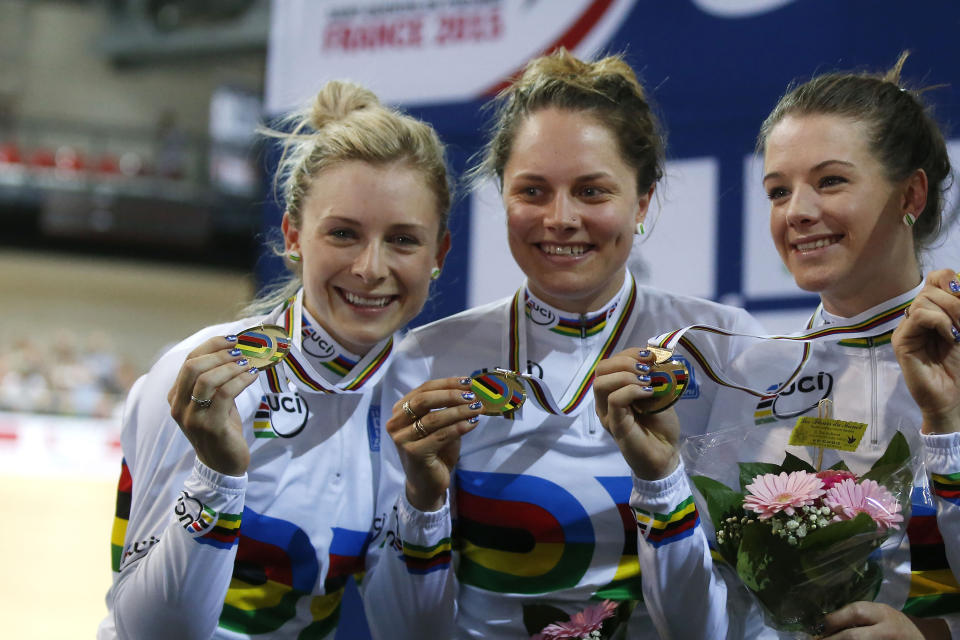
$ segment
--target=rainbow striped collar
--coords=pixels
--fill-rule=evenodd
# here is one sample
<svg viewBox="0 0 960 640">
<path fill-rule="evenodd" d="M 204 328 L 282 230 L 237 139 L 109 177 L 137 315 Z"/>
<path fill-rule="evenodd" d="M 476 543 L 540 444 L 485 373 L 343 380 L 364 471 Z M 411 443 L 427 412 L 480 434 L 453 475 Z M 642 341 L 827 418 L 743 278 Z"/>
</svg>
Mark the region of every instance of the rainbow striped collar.
<svg viewBox="0 0 960 640">
<path fill-rule="evenodd" d="M 552 306 L 535 296 L 526 286 L 523 291 L 523 301 L 528 324 L 536 330 L 543 329 L 562 336 L 584 339 L 602 333 L 606 327 L 608 319 L 615 313 L 621 298 L 622 291 L 599 310 L 579 315 L 564 311 Z"/>
</svg>

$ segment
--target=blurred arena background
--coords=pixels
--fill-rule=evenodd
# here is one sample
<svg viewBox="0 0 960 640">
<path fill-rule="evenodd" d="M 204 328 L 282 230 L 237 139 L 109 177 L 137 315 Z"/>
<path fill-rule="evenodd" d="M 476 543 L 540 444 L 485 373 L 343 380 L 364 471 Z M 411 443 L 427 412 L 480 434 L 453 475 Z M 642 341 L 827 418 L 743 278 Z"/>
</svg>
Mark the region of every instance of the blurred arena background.
<svg viewBox="0 0 960 640">
<path fill-rule="evenodd" d="M 352 78 L 435 124 L 449 146 L 450 164 L 459 173 L 483 141 L 483 104 L 526 60 L 562 44 L 582 56 L 619 51 L 640 71 L 670 131 L 668 177 L 658 199 L 659 217 L 632 267 L 646 283 L 746 306 L 773 330 L 793 330 L 816 301 L 794 287 L 771 246 L 753 141 L 760 123 L 789 82 L 831 69 L 886 69 L 905 48 L 913 51 L 904 74 L 918 85 L 945 85 L 926 94 L 948 135 L 953 162 L 960 165 L 960 42 L 960 3 L 924 0 L 673 0 L 0 0 L 0 480 L 1 636 L 7 638 L 93 638 L 110 578 L 110 534 L 119 461 L 119 418 L 125 391 L 165 347 L 203 326 L 234 317 L 238 308 L 282 267 L 263 247 L 264 234 L 280 220 L 268 183 L 278 155 L 254 138 L 255 126 L 307 100 L 327 78 Z M 420 323 L 511 293 L 520 280 L 504 243 L 503 216 L 495 190 L 491 187 L 458 198 L 453 215 L 454 251 Z M 956 185 L 948 199 L 947 234 L 925 264 L 960 267 Z M 353 601 L 338 638 L 365 638 Z"/>
</svg>

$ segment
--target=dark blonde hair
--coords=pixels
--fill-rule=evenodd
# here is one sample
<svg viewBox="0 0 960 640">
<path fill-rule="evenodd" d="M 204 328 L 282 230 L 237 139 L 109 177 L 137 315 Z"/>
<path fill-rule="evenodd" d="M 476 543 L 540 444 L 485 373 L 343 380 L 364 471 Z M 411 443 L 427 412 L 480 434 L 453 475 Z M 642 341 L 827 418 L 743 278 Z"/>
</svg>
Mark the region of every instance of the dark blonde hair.
<svg viewBox="0 0 960 640">
<path fill-rule="evenodd" d="M 520 127 L 529 115 L 539 110 L 549 108 L 587 112 L 610 130 L 618 143 L 621 156 L 636 172 L 638 193 L 646 193 L 663 175 L 665 136 L 633 69 L 618 55 L 611 55 L 594 62 L 584 62 L 562 48 L 551 54 L 530 60 L 518 79 L 498 94 L 494 102 L 496 108 L 490 140 L 483 151 L 481 160 L 470 172 L 471 181 L 476 184 L 488 177 L 495 177 L 502 187 L 504 168 L 511 154 L 513 142 Z"/>
<path fill-rule="evenodd" d="M 949 186 L 947 178 L 952 172 L 942 132 L 921 99 L 921 91 L 909 90 L 902 85 L 901 72 L 909 53 L 905 50 L 890 70 L 883 74 L 857 73 L 830 73 L 816 77 L 788 91 L 780 100 L 762 125 L 758 139 L 758 150 L 763 154 L 769 134 L 785 117 L 818 114 L 843 116 L 866 124 L 869 148 L 885 168 L 889 181 L 904 180 L 919 168 L 927 174 L 928 190 L 926 206 L 919 214 L 912 230 L 917 252 L 929 245 L 940 232 L 944 193 Z"/>
<path fill-rule="evenodd" d="M 384 106 L 373 92 L 356 84 L 344 81 L 330 81 L 323 86 L 309 106 L 282 119 L 274 129 L 262 129 L 261 134 L 282 141 L 283 150 L 275 182 L 280 192 L 281 203 L 295 228 L 302 226 L 302 206 L 315 177 L 328 168 L 347 161 L 360 161 L 376 165 L 400 162 L 421 173 L 434 196 L 439 224 L 438 239 L 446 233 L 452 195 L 444 155 L 444 147 L 431 125 L 410 116 Z M 244 313 L 257 313 L 266 311 L 294 294 L 301 285 L 299 265 L 287 262 L 292 274 L 244 309 Z"/>
</svg>

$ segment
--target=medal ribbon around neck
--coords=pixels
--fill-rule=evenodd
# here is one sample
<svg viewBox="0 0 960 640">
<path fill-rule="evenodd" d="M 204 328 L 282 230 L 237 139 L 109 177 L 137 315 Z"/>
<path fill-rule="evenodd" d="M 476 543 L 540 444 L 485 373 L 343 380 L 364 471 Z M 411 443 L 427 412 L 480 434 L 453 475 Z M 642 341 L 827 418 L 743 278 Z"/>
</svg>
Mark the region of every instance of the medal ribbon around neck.
<svg viewBox="0 0 960 640">
<path fill-rule="evenodd" d="M 608 319 L 601 337 L 606 337 L 593 358 L 588 357 L 584 360 L 562 398 L 557 402 L 547 386 L 538 378 L 522 372 L 527 359 L 524 301 L 524 288 L 519 289 L 515 295 L 510 308 L 508 333 L 509 345 L 509 368 L 527 383 L 533 397 L 537 404 L 548 413 L 555 415 L 575 415 L 590 391 L 594 380 L 594 372 L 599 361 L 609 356 L 616 348 L 621 336 L 628 333 L 634 322 L 632 312 L 636 303 L 637 289 L 632 275 L 627 272 L 628 284 L 621 290 L 616 310 L 613 317 Z"/>
<path fill-rule="evenodd" d="M 336 384 L 331 384 L 304 358 L 295 354 L 292 348 L 281 364 L 265 372 L 267 384 L 271 391 L 276 393 L 284 391 L 286 386 L 285 382 L 290 382 L 301 391 L 309 393 L 352 393 L 362 391 L 366 386 L 375 384 L 386 370 L 385 366 L 393 349 L 394 340 L 392 335 L 379 342 Z M 280 324 L 288 333 L 298 354 L 302 343 L 302 335 L 303 289 L 286 301 L 279 310 Z M 277 370 L 283 367 L 283 380 Z"/>
<path fill-rule="evenodd" d="M 893 331 L 913 298 L 883 310 L 865 317 L 854 317 L 848 325 L 827 325 L 816 328 L 812 326 L 822 311 L 822 304 L 818 306 L 808 322 L 805 330 L 787 335 L 759 335 L 736 332 L 708 325 L 692 325 L 651 338 L 648 342 L 651 349 L 673 352 L 678 344 L 682 345 L 693 358 L 698 362 L 706 375 L 719 385 L 740 390 L 759 398 L 769 398 L 777 395 L 794 381 L 810 358 L 813 343 L 825 341 L 829 339 L 850 339 L 871 337 Z M 770 340 L 783 340 L 803 343 L 803 350 L 800 362 L 785 382 L 775 389 L 759 391 L 751 388 L 735 384 L 727 380 L 717 368 L 711 366 L 707 359 L 685 334 L 689 331 L 698 331 L 732 337 L 749 337 Z"/>
</svg>

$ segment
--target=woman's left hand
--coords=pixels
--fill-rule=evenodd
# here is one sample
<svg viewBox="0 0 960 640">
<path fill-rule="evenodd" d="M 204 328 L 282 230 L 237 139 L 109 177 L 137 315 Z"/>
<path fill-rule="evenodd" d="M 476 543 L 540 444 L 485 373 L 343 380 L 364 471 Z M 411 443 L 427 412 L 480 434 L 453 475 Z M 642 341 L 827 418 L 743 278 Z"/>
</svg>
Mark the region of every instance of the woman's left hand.
<svg viewBox="0 0 960 640">
<path fill-rule="evenodd" d="M 939 270 L 929 274 L 926 283 L 909 308 L 907 316 L 903 318 L 893 335 L 894 350 L 908 388 L 923 415 L 923 432 L 928 433 L 948 433 L 960 430 L 960 281 L 955 271 Z"/>
<path fill-rule="evenodd" d="M 888 605 L 872 602 L 861 601 L 850 604 L 826 616 L 824 620 L 825 628 L 823 634 L 817 637 L 837 640 L 950 640 L 950 632 L 945 622 L 940 619 L 913 619 Z"/>
</svg>

